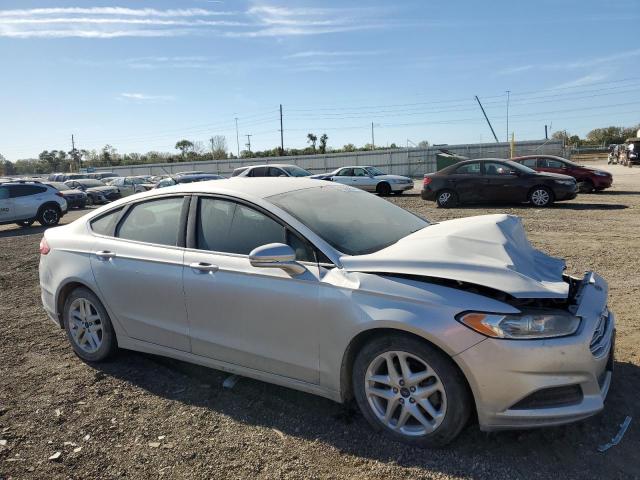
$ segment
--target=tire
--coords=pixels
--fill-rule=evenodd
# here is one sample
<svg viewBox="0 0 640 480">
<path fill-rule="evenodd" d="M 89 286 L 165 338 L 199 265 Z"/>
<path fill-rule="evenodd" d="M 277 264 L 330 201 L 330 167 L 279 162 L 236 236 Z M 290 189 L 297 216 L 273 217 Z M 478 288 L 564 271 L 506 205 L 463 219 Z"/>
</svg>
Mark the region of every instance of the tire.
<svg viewBox="0 0 640 480">
<path fill-rule="evenodd" d="M 451 190 L 442 190 L 437 193 L 436 198 L 436 202 L 439 208 L 452 208 L 458 205 L 458 197 L 457 193 Z"/>
<path fill-rule="evenodd" d="M 92 196 L 91 195 L 87 195 L 86 206 L 92 206 L 94 205 L 94 201 Z"/>
<path fill-rule="evenodd" d="M 74 290 L 65 301 L 63 313 L 63 323 L 69 341 L 75 353 L 82 359 L 89 362 L 97 362 L 104 361 L 117 351 L 117 340 L 108 313 L 96 295 L 86 288 L 82 287 Z M 89 312 L 89 315 L 83 315 L 83 312 Z"/>
<path fill-rule="evenodd" d="M 61 216 L 60 208 L 56 205 L 52 204 L 48 204 L 43 206 L 42 206 L 38 212 L 37 219 L 39 223 L 43 226 L 48 227 L 57 225 L 59 223 Z"/>
<path fill-rule="evenodd" d="M 582 193 L 591 193 L 593 192 L 595 188 L 593 182 L 590 180 L 585 180 L 578 183 L 579 191 Z"/>
<path fill-rule="evenodd" d="M 381 196 L 387 196 L 391 194 L 391 189 L 390 185 L 386 182 L 380 182 L 376 187 L 376 193 Z"/>
<path fill-rule="evenodd" d="M 30 219 L 28 220 L 24 220 L 17 222 L 16 221 L 16 225 L 21 226 L 19 227 L 25 228 L 29 227 L 33 224 L 35 220 L 34 219 Z"/>
<path fill-rule="evenodd" d="M 376 338 L 364 346 L 356 356 L 352 373 L 354 394 L 359 407 L 365 418 L 373 428 L 393 439 L 413 446 L 433 448 L 442 447 L 454 440 L 465 426 L 470 416 L 472 399 L 463 376 L 451 359 L 425 341 L 403 335 L 393 335 Z M 402 377 L 399 363 L 402 357 L 414 375 L 424 373 L 415 384 Z M 381 379 L 396 377 L 383 383 L 371 380 L 373 375 Z M 394 366 L 397 375 L 389 375 L 389 359 Z M 420 397 L 420 390 L 433 392 Z M 378 395 L 390 395 L 389 399 Z"/>
<path fill-rule="evenodd" d="M 533 188 L 532 188 L 528 196 L 528 199 L 531 204 L 536 207 L 543 208 L 548 207 L 553 204 L 554 200 L 553 192 L 548 188 L 544 186 L 538 186 Z"/>
</svg>

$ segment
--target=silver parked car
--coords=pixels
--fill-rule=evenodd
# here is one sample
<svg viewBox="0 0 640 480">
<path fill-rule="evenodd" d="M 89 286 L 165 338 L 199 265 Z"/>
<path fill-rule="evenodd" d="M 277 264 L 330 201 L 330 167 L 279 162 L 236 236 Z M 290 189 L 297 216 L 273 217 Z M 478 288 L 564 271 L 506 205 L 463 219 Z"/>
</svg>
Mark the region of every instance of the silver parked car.
<svg viewBox="0 0 640 480">
<path fill-rule="evenodd" d="M 442 446 L 456 437 L 475 410 L 482 430 L 555 425 L 582 419 L 601 411 L 611 382 L 615 325 L 614 316 L 607 308 L 608 284 L 594 272 L 577 279 L 563 274 L 564 262 L 531 248 L 518 217 L 506 215 L 478 216 L 433 224 L 378 197 L 348 186 L 296 178 L 255 178 L 184 184 L 143 193 L 111 203 L 65 226 L 47 230 L 41 243 L 40 278 L 42 301 L 51 319 L 67 332 L 72 348 L 84 361 L 103 361 L 119 347 L 167 356 L 294 388 L 342 402 L 354 397 L 370 425 L 396 439 L 419 446 Z"/>
<path fill-rule="evenodd" d="M 349 166 L 336 169 L 336 170 L 330 173 L 313 175 L 311 178 L 329 180 L 362 189 L 370 192 L 374 192 L 380 195 L 388 195 L 392 193 L 399 195 L 406 191 L 414 188 L 413 180 L 403 176 L 386 174 L 375 167 L 371 166 Z"/>
</svg>

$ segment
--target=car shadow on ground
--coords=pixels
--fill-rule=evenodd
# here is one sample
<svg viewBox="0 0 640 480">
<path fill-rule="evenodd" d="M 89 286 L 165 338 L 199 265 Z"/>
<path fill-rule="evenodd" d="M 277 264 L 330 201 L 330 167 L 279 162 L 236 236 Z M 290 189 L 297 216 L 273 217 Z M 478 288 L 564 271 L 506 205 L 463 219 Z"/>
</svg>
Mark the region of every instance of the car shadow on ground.
<svg viewBox="0 0 640 480">
<path fill-rule="evenodd" d="M 513 209 L 524 209 L 575 210 L 618 210 L 627 209 L 628 205 L 620 204 L 596 203 L 568 203 L 558 202 L 548 207 L 538 207 L 528 204 L 493 204 L 489 203 L 477 204 L 461 204 L 455 207 L 455 209 L 478 210 L 487 210 L 504 208 Z"/>
<path fill-rule="evenodd" d="M 122 350 L 111 362 L 90 365 L 96 372 L 96 379 L 109 375 L 137 386 L 152 394 L 174 402 L 207 409 L 232 418 L 239 422 L 272 429 L 273 442 L 283 441 L 283 435 L 301 438 L 311 442 L 323 442 L 336 448 L 340 453 L 403 466 L 437 470 L 449 475 L 461 475 L 453 458 L 464 455 L 481 465 L 499 464 L 515 470 L 515 477 L 530 476 L 525 461 L 521 465 L 511 460 L 534 454 L 554 472 L 563 469 L 575 475 L 577 469 L 586 470 L 584 456 L 589 456 L 589 473 L 607 476 L 611 466 L 597 450 L 598 446 L 607 442 L 617 433 L 619 425 L 626 415 L 637 417 L 640 413 L 633 389 L 640 375 L 640 368 L 630 363 L 616 362 L 614 378 L 604 413 L 578 423 L 559 427 L 494 433 L 481 432 L 474 418 L 457 439 L 444 449 L 425 450 L 393 441 L 373 431 L 353 403 L 342 405 L 317 396 L 242 377 L 232 389 L 224 389 L 221 384 L 229 374 L 216 370 L 166 358 Z M 624 442 L 634 442 L 628 448 L 640 443 L 637 431 L 627 433 Z M 629 464 L 624 472 L 633 476 L 640 475 L 640 464 Z"/>
<path fill-rule="evenodd" d="M 16 225 L 14 228 L 1 230 L 0 233 L 0 238 L 19 237 L 31 235 L 41 235 L 48 227 L 36 225 L 29 227 L 20 227 Z"/>
</svg>

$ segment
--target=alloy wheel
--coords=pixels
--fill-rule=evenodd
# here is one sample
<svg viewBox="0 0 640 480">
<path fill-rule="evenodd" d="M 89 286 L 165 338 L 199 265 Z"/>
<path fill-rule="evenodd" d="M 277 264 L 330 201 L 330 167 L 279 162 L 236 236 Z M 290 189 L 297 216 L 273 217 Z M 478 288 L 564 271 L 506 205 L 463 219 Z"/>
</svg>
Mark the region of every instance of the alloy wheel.
<svg viewBox="0 0 640 480">
<path fill-rule="evenodd" d="M 410 353 L 399 351 L 389 351 L 379 355 L 370 363 L 365 375 L 365 392 L 369 405 L 379 421 L 392 430 L 408 436 L 420 436 L 428 434 L 438 428 L 445 418 L 447 403 L 447 396 L 442 382 L 437 374 L 424 360 Z"/>
<path fill-rule="evenodd" d="M 445 205 L 451 198 L 452 194 L 449 192 L 442 192 L 439 197 L 439 202 L 441 205 Z"/>
<path fill-rule="evenodd" d="M 94 353 L 101 347 L 103 338 L 103 332 L 102 321 L 99 313 L 95 306 L 88 300 L 84 298 L 78 298 L 69 306 L 69 329 L 73 340 L 76 345 L 85 352 L 90 353 Z"/>
<path fill-rule="evenodd" d="M 55 224 L 58 220 L 59 219 L 59 215 L 57 210 L 52 208 L 46 208 L 42 213 L 42 218 L 44 221 L 46 225 L 51 225 Z"/>
<path fill-rule="evenodd" d="M 542 189 L 536 189 L 531 195 L 531 201 L 534 205 L 539 206 L 543 206 L 548 204 L 550 200 L 550 194 L 546 190 Z"/>
</svg>

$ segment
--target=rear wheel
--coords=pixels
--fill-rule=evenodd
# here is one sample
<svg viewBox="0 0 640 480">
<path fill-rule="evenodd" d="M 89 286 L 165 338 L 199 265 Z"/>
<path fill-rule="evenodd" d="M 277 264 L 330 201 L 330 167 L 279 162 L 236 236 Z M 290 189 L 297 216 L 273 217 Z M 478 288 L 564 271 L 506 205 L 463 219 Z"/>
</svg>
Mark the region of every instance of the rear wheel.
<svg viewBox="0 0 640 480">
<path fill-rule="evenodd" d="M 91 195 L 87 195 L 86 204 L 86 206 L 92 206 L 94 203 L 93 197 Z"/>
<path fill-rule="evenodd" d="M 108 313 L 96 295 L 86 288 L 78 288 L 71 293 L 65 302 L 63 313 L 64 326 L 69 340 L 75 353 L 85 361 L 98 362 L 106 359 L 117 350 L 117 340 Z"/>
<path fill-rule="evenodd" d="M 547 207 L 551 205 L 554 201 L 553 194 L 549 188 L 542 186 L 534 187 L 529 194 L 529 202 L 533 205 L 537 207 Z"/>
<path fill-rule="evenodd" d="M 59 223 L 61 215 L 60 208 L 56 205 L 44 205 L 38 213 L 37 219 L 40 224 L 47 227 L 56 225 Z"/>
<path fill-rule="evenodd" d="M 449 190 L 443 190 L 437 193 L 436 202 L 439 207 L 444 208 L 450 208 L 455 207 L 458 203 L 458 197 L 455 191 Z"/>
<path fill-rule="evenodd" d="M 388 196 L 391 192 L 391 188 L 389 184 L 385 182 L 382 182 L 378 184 L 376 188 L 376 192 L 381 196 Z"/>
<path fill-rule="evenodd" d="M 375 430 L 384 432 L 389 437 L 411 445 L 423 447 L 441 447 L 453 440 L 465 426 L 470 414 L 471 398 L 461 373 L 448 357 L 424 341 L 404 336 L 390 336 L 373 340 L 359 352 L 354 363 L 353 376 L 354 395 L 364 416 Z"/>
</svg>

